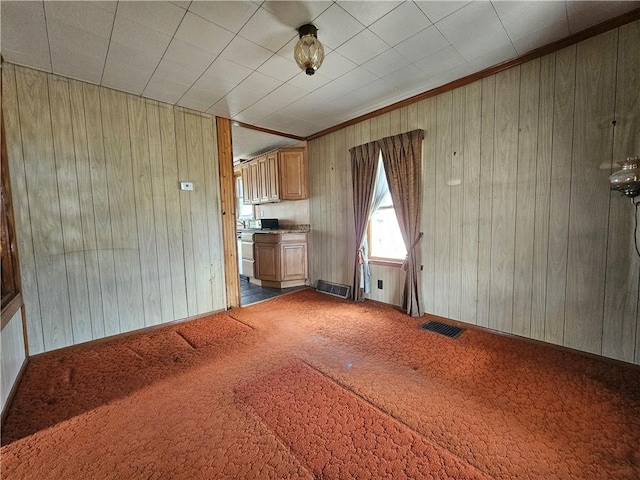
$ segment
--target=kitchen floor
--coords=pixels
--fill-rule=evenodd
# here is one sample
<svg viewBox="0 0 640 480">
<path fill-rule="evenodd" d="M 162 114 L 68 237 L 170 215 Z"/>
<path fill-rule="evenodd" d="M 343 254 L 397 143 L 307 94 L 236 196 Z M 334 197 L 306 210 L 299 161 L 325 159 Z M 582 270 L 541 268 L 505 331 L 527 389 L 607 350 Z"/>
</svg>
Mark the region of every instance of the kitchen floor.
<svg viewBox="0 0 640 480">
<path fill-rule="evenodd" d="M 282 289 L 262 287 L 248 282 L 247 277 L 240 276 L 241 298 L 241 306 L 245 306 L 260 301 L 279 296 L 283 294 L 306 288 L 306 286 L 291 287 Z"/>
</svg>

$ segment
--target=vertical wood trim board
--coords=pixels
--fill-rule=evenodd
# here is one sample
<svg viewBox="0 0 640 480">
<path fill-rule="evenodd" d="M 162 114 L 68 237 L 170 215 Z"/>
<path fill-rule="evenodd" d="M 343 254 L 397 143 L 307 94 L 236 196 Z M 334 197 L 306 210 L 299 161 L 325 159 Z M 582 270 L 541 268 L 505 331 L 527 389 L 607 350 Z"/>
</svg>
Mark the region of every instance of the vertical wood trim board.
<svg viewBox="0 0 640 480">
<path fill-rule="evenodd" d="M 17 230 L 30 352 L 34 354 L 220 309 L 226 306 L 222 257 L 222 235 L 216 135 L 212 117 L 100 87 L 5 63 L 3 67 L 3 102 Z M 179 180 L 193 181 L 194 191 L 180 192 Z"/>
<path fill-rule="evenodd" d="M 344 221 L 342 208 L 352 209 L 352 199 L 338 178 L 350 178 L 348 148 L 388 135 L 416 128 L 424 128 L 423 159 L 423 293 L 426 312 L 621 360 L 640 365 L 640 262 L 633 245 L 633 208 L 627 198 L 609 190 L 608 176 L 619 167 L 615 162 L 640 153 L 640 20 L 441 95 L 358 123 L 308 142 L 311 192 L 311 277 L 351 284 L 352 252 L 352 218 Z M 385 284 L 381 291 L 374 282 L 370 298 L 392 304 L 400 303 L 396 286 L 402 284 L 402 270 L 375 266 L 373 275 Z M 349 258 L 343 263 L 334 261 L 338 258 Z"/>
</svg>

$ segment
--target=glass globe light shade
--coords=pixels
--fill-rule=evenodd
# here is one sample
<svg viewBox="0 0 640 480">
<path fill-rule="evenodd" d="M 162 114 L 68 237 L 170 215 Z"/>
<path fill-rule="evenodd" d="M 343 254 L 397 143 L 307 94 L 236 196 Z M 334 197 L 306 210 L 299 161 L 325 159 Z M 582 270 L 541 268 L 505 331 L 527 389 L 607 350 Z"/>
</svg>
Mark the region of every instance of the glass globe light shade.
<svg viewBox="0 0 640 480">
<path fill-rule="evenodd" d="M 611 189 L 620 190 L 625 196 L 634 197 L 640 195 L 640 156 L 633 157 L 628 157 L 626 160 L 617 162 L 623 168 L 616 172 L 609 177 L 609 180 Z"/>
<path fill-rule="evenodd" d="M 299 67 L 308 75 L 313 75 L 315 72 L 321 65 L 324 59 L 324 47 L 315 35 L 316 27 L 310 26 L 314 28 L 307 33 L 303 29 L 303 27 L 300 28 L 300 38 L 297 43 L 294 50 L 294 57 Z"/>
</svg>

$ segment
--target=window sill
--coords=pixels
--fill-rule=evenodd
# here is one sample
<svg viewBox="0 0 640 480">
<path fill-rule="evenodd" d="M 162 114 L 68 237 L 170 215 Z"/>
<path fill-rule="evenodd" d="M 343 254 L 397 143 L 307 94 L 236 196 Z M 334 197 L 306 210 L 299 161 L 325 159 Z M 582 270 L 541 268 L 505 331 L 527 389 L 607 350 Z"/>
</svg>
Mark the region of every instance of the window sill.
<svg viewBox="0 0 640 480">
<path fill-rule="evenodd" d="M 403 263 L 403 261 L 401 260 L 393 259 L 373 258 L 369 258 L 369 264 L 381 266 L 391 267 L 394 268 L 401 268 Z"/>
</svg>

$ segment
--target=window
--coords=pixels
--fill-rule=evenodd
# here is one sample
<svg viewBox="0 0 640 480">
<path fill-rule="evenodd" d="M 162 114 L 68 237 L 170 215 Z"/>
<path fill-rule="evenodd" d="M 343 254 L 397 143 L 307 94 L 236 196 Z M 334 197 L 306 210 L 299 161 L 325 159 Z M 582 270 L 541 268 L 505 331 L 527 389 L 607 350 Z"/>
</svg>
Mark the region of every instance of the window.
<svg viewBox="0 0 640 480">
<path fill-rule="evenodd" d="M 386 177 L 381 157 L 380 157 L 373 204 L 374 208 L 377 206 L 369 221 L 368 238 L 369 258 L 375 261 L 375 259 L 397 261 L 403 261 L 407 253 L 395 212 Z"/>
<path fill-rule="evenodd" d="M 243 191 L 242 178 L 240 174 L 235 177 L 236 183 L 236 219 L 239 220 L 254 219 L 254 212 L 253 205 L 249 204 L 249 205 L 244 204 L 243 199 Z"/>
</svg>

